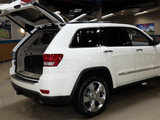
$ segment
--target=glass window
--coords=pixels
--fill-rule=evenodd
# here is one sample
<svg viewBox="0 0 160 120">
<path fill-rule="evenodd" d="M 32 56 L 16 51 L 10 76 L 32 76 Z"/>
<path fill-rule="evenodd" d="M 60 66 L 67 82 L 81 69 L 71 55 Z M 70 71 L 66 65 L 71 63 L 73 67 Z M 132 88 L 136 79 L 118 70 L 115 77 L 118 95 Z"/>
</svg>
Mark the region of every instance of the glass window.
<svg viewBox="0 0 160 120">
<path fill-rule="evenodd" d="M 129 36 L 128 31 L 124 30 L 126 29 L 115 27 L 111 28 L 102 28 L 101 37 L 103 47 L 104 46 L 116 47 L 125 46 L 131 46 L 132 44 L 132 43 Z"/>
<path fill-rule="evenodd" d="M 10 14 L 12 18 L 13 18 L 21 25 L 25 27 L 24 23 L 25 24 L 28 24 L 34 26 L 32 25 L 37 25 L 46 24 L 50 23 L 50 20 L 43 14 L 38 10 L 37 9 L 29 8 L 31 9 L 27 9 L 19 11 L 14 12 Z"/>
<path fill-rule="evenodd" d="M 129 35 L 130 38 L 132 42 L 132 46 L 149 46 L 151 41 L 150 42 L 149 38 L 146 38 L 148 37 L 144 35 L 144 34 L 137 30 L 131 29 L 126 30 L 128 31 Z"/>
<path fill-rule="evenodd" d="M 42 29 L 43 30 L 38 30 L 40 31 L 36 34 L 39 34 L 36 41 L 32 44 L 36 46 L 39 45 L 46 45 L 50 44 L 50 43 L 56 35 L 58 32 L 59 31 L 58 26 L 51 25 L 53 26 L 47 26 Z"/>
<path fill-rule="evenodd" d="M 96 28 L 84 29 L 80 30 L 76 33 L 72 42 L 71 47 L 97 47 L 101 45 L 102 46 L 114 47 L 118 47 L 137 46 L 149 46 L 150 44 L 150 40 L 141 32 L 135 29 L 128 28 L 122 27 L 108 27 L 104 28 Z"/>
<path fill-rule="evenodd" d="M 88 29 L 82 29 L 78 31 L 75 35 L 71 44 L 71 47 L 75 47 L 73 48 L 80 47 L 98 47 L 100 44 L 99 37 L 100 33 L 100 29 L 96 28 L 90 28 Z"/>
</svg>

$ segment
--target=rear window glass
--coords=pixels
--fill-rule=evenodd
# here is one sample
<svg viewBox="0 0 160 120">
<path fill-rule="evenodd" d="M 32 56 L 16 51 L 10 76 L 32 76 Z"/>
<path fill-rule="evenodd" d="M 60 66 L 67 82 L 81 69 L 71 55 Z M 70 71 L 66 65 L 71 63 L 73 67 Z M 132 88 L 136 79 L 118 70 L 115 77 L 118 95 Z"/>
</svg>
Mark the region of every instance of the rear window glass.
<svg viewBox="0 0 160 120">
<path fill-rule="evenodd" d="M 31 8 L 30 9 L 26 9 L 26 10 L 19 11 L 12 13 L 11 12 L 11 16 L 15 18 L 17 21 L 18 22 L 19 21 L 21 23 L 27 23 L 31 25 L 32 23 L 38 25 L 45 23 L 49 23 L 49 19 L 39 11 L 35 9 Z"/>
<path fill-rule="evenodd" d="M 98 47 L 100 44 L 99 38 L 100 36 L 99 37 L 100 33 L 100 29 L 96 28 L 90 28 L 88 29 L 84 29 L 77 31 L 74 37 L 70 47 L 74 48 L 85 47 Z"/>
<path fill-rule="evenodd" d="M 33 44 L 34 46 L 41 45 L 47 45 L 51 42 L 58 32 L 59 31 L 58 26 L 53 26 L 55 25 L 51 26 L 48 26 L 44 28 L 41 30 L 39 30 L 39 35 L 37 39 Z"/>
</svg>

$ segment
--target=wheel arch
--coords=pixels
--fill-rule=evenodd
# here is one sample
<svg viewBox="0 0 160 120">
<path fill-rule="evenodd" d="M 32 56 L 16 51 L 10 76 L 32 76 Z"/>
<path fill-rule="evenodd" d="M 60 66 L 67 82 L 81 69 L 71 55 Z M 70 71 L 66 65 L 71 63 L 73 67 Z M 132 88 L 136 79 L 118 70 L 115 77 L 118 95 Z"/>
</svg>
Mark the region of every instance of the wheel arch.
<svg viewBox="0 0 160 120">
<path fill-rule="evenodd" d="M 106 80 L 105 80 L 107 83 L 110 90 L 114 89 L 113 88 L 113 82 L 110 70 L 106 67 L 102 66 L 98 67 L 95 67 L 84 69 L 79 75 L 77 79 L 74 87 L 72 91 L 72 94 L 70 95 L 74 96 L 77 90 L 77 88 L 78 90 L 81 84 L 82 82 L 83 84 L 84 79 L 83 78 L 88 76 L 91 75 L 95 74 L 96 73 L 98 75 L 103 75 L 104 76 Z"/>
</svg>

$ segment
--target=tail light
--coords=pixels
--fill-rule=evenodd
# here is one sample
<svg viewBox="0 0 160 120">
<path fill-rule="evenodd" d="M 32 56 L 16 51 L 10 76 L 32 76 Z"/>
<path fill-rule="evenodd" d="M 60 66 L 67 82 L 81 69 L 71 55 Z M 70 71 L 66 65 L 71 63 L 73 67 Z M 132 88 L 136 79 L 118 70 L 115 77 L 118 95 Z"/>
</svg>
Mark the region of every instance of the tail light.
<svg viewBox="0 0 160 120">
<path fill-rule="evenodd" d="M 49 90 L 45 90 L 41 89 L 40 92 L 44 94 L 49 94 L 51 92 Z"/>
<path fill-rule="evenodd" d="M 43 57 L 44 66 L 49 67 L 54 67 L 58 66 L 60 62 L 61 62 L 63 58 L 63 54 L 44 54 Z"/>
</svg>

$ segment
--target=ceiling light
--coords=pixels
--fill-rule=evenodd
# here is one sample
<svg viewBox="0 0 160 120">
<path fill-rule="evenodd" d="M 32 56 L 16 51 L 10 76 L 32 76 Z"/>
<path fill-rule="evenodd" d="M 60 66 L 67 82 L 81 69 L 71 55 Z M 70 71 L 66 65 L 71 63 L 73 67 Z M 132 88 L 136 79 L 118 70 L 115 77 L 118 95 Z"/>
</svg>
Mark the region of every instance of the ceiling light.
<svg viewBox="0 0 160 120">
<path fill-rule="evenodd" d="M 139 12 L 134 15 L 135 16 L 136 16 L 148 13 L 150 11 L 142 11 L 144 12 Z"/>
<path fill-rule="evenodd" d="M 22 28 L 20 28 L 20 32 L 21 34 L 25 34 L 25 30 Z"/>
<path fill-rule="evenodd" d="M 115 14 L 114 13 L 110 13 L 110 14 L 103 16 L 102 15 L 102 19 L 106 19 L 114 16 Z"/>
<path fill-rule="evenodd" d="M 28 3 L 32 2 L 32 0 L 20 0 L 23 2 Z"/>
</svg>

